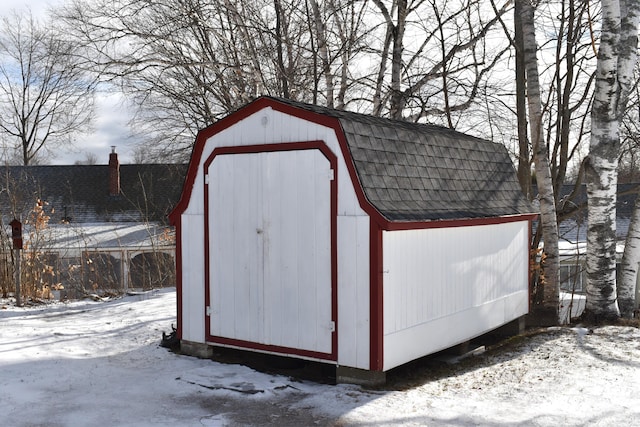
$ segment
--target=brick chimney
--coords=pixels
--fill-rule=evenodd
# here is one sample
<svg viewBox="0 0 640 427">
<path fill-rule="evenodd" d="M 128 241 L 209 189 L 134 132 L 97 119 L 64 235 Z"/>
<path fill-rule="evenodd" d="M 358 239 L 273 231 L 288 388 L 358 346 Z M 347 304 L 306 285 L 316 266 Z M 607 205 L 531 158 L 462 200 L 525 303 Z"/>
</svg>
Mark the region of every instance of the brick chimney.
<svg viewBox="0 0 640 427">
<path fill-rule="evenodd" d="M 120 195 L 120 174 L 118 156 L 115 149 L 116 147 L 112 145 L 112 151 L 109 157 L 109 196 L 116 196 Z"/>
</svg>

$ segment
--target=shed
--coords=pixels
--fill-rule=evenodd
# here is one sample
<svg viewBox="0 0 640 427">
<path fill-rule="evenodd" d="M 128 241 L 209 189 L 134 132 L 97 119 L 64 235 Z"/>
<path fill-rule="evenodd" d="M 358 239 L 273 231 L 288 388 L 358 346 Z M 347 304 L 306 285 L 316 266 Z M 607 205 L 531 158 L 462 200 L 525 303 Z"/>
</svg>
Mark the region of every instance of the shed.
<svg viewBox="0 0 640 427">
<path fill-rule="evenodd" d="M 261 97 L 198 133 L 180 200 L 170 216 L 177 238 L 178 335 L 185 353 L 205 355 L 215 346 L 226 346 L 336 364 L 339 381 L 384 378 L 384 372 L 415 359 L 461 343 L 525 316 L 529 307 L 529 239 L 534 210 L 522 194 L 509 155 L 501 145 L 436 126 L 397 121 L 269 97 Z"/>
</svg>

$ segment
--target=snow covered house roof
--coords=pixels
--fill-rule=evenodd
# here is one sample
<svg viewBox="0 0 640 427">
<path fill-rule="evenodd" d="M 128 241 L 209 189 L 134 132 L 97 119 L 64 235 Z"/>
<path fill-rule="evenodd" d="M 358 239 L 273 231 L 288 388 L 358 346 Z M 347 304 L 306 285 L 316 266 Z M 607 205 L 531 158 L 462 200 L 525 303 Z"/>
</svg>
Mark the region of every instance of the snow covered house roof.
<svg viewBox="0 0 640 427">
<path fill-rule="evenodd" d="M 151 247 L 157 248 L 174 247 L 173 234 L 167 227 L 156 224 L 146 224 L 135 222 L 133 223 L 86 223 L 81 225 L 67 224 L 55 224 L 44 231 L 47 235 L 47 244 L 59 250 L 81 250 L 85 249 L 98 250 L 109 250 L 125 248 L 130 249 L 145 249 Z"/>
<path fill-rule="evenodd" d="M 504 146 L 439 126 L 394 120 L 316 106 L 278 98 L 277 101 L 302 109 L 337 118 L 341 124 L 360 183 L 369 202 L 389 221 L 421 221 L 495 217 L 535 213 L 522 191 L 515 177 L 513 165 Z"/>
</svg>

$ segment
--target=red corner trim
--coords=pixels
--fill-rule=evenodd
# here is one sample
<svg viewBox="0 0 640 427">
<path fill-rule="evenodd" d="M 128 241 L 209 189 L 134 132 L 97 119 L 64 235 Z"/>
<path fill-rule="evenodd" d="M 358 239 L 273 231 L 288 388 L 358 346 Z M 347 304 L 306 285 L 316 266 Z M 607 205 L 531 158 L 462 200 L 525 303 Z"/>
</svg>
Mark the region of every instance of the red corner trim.
<svg viewBox="0 0 640 427">
<path fill-rule="evenodd" d="M 181 220 L 179 216 L 177 219 L 177 223 L 174 224 L 176 229 L 176 250 L 175 254 L 176 272 L 175 276 L 176 280 L 176 305 L 177 327 L 177 335 L 178 339 L 182 339 L 182 327 L 183 323 L 182 314 L 182 288 L 183 284 L 182 275 L 183 268 L 182 253 L 182 239 Z"/>
<path fill-rule="evenodd" d="M 382 230 L 379 225 L 372 221 L 370 223 L 370 332 L 370 356 L 369 369 L 373 371 L 383 371 L 384 343 L 383 276 L 383 259 Z"/>
</svg>

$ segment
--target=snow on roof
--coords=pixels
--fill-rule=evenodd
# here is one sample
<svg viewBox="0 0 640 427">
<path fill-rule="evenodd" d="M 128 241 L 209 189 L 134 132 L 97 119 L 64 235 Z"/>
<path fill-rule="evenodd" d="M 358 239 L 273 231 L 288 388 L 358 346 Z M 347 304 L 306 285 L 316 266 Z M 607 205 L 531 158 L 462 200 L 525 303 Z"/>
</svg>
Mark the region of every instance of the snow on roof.
<svg viewBox="0 0 640 427">
<path fill-rule="evenodd" d="M 126 249 L 168 247 L 173 247 L 173 231 L 168 227 L 153 223 L 139 223 L 125 222 L 123 223 L 99 223 L 77 224 L 60 224 L 52 225 L 40 231 L 38 235 L 43 246 L 49 249 L 62 250 Z M 25 228 L 25 243 L 28 243 L 31 229 Z"/>
</svg>

